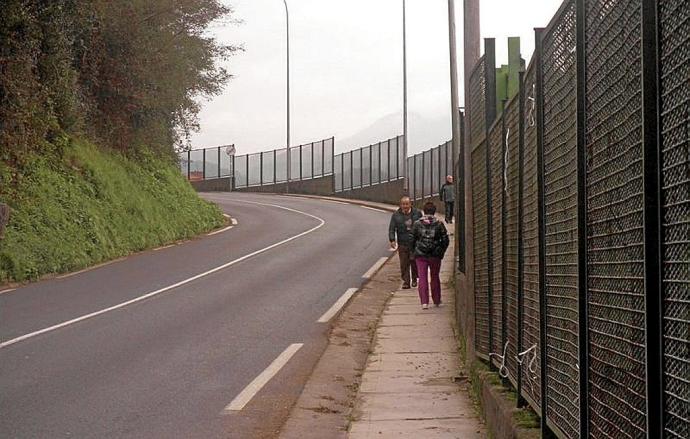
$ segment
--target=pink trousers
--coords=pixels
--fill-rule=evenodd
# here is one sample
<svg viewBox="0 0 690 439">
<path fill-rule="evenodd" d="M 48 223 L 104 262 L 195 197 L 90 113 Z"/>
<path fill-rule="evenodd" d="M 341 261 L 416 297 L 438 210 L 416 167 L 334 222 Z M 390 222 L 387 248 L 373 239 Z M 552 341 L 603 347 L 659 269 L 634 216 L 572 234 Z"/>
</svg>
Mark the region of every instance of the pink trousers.
<svg viewBox="0 0 690 439">
<path fill-rule="evenodd" d="M 441 303 L 441 288 L 439 275 L 441 266 L 441 259 L 433 257 L 424 257 L 416 256 L 415 261 L 417 266 L 418 276 L 418 292 L 422 304 L 429 304 L 429 273 L 430 271 L 431 294 L 433 303 L 437 305 Z"/>
</svg>

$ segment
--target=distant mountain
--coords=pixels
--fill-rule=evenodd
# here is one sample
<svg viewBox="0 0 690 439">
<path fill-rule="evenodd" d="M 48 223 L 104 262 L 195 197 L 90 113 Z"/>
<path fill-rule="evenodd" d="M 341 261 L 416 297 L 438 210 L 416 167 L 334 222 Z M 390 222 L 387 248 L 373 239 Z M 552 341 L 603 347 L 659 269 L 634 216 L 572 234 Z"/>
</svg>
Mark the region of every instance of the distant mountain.
<svg viewBox="0 0 690 439">
<path fill-rule="evenodd" d="M 426 118 L 416 113 L 408 113 L 408 128 L 409 132 L 408 147 L 410 155 L 425 150 L 443 143 L 451 138 L 450 117 L 443 115 L 432 118 Z M 336 146 L 337 152 L 346 151 L 379 142 L 402 134 L 403 129 L 402 112 L 387 115 L 379 119 L 364 129 L 349 137 L 342 139 L 336 139 Z"/>
</svg>

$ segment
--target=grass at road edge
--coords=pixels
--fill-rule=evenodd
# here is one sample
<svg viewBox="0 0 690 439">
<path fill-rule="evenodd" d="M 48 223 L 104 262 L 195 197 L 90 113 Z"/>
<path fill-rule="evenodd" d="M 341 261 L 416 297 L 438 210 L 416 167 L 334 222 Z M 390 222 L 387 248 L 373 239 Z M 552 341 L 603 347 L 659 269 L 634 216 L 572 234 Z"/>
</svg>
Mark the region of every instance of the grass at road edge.
<svg viewBox="0 0 690 439">
<path fill-rule="evenodd" d="M 19 171 L 0 161 L 0 200 L 11 207 L 11 217 L 0 246 L 0 284 L 36 279 L 45 274 L 67 272 L 84 268 L 135 252 L 192 237 L 222 225 L 225 220 L 216 206 L 200 198 L 181 174 L 172 159 L 164 159 L 145 153 L 129 158 L 117 153 L 104 151 L 87 142 L 63 138 L 58 146 L 39 156 L 33 156 Z"/>
</svg>

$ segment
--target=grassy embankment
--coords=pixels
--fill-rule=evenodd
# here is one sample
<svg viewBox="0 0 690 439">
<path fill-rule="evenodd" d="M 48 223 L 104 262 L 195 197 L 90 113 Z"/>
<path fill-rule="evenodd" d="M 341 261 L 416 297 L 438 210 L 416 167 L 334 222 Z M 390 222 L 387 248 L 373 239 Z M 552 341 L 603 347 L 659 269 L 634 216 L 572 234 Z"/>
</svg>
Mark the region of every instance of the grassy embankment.
<svg viewBox="0 0 690 439">
<path fill-rule="evenodd" d="M 87 142 L 64 140 L 50 152 L 40 156 L 32 156 L 19 172 L 0 161 L 0 201 L 9 204 L 12 210 L 10 222 L 0 243 L 0 283 L 31 280 L 46 274 L 73 271 L 138 251 L 194 236 L 223 224 L 224 219 L 217 207 L 201 199 L 184 179 L 172 161 L 157 158 L 150 154 L 138 153 L 137 158 L 128 158 L 118 153 L 106 152 Z"/>
</svg>

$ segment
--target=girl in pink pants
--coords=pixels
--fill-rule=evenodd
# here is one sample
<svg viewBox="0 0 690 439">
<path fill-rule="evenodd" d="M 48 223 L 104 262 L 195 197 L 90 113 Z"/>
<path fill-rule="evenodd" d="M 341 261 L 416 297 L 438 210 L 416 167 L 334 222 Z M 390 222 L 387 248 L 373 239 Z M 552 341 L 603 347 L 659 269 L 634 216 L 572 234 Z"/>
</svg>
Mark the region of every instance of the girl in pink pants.
<svg viewBox="0 0 690 439">
<path fill-rule="evenodd" d="M 432 202 L 424 203 L 424 216 L 413 224 L 412 231 L 411 249 L 414 255 L 418 273 L 418 292 L 423 309 L 428 309 L 429 299 L 429 272 L 430 274 L 431 292 L 433 303 L 438 307 L 441 303 L 441 289 L 439 276 L 442 259 L 449 245 L 449 238 L 444 224 L 434 217 L 436 209 Z"/>
</svg>

